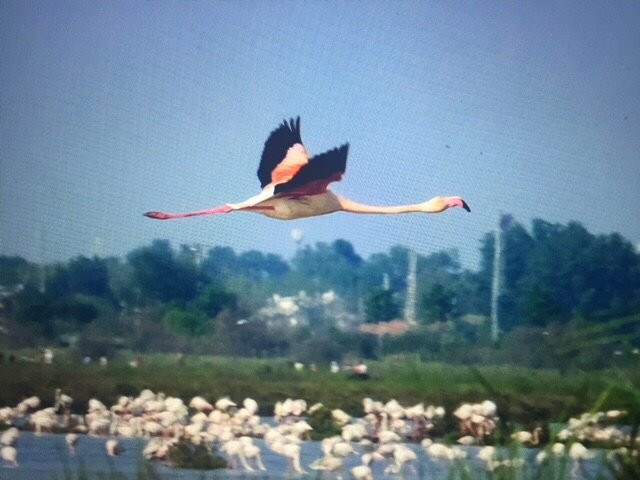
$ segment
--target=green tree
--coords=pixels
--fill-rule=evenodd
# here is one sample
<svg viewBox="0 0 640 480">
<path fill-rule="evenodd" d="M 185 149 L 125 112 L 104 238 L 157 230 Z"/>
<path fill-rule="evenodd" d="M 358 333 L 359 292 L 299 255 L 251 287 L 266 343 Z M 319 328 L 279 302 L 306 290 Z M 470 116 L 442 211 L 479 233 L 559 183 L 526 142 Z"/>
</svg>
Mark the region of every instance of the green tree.
<svg viewBox="0 0 640 480">
<path fill-rule="evenodd" d="M 481 315 L 487 315 L 489 311 L 488 298 L 490 293 L 484 288 L 486 287 L 482 282 L 478 273 L 469 270 L 465 270 L 455 277 L 451 287 L 456 294 L 456 309 L 460 315 L 468 314 Z"/>
<path fill-rule="evenodd" d="M 399 308 L 393 297 L 392 291 L 379 288 L 371 291 L 367 296 L 364 301 L 365 318 L 367 323 L 378 323 L 392 320 L 399 315 Z"/>
<path fill-rule="evenodd" d="M 569 315 L 574 314 L 590 315 L 603 311 L 611 310 L 621 314 L 632 312 L 640 308 L 640 256 L 635 251 L 633 245 L 618 234 L 600 235 L 592 235 L 578 222 L 571 222 L 567 225 L 551 225 L 537 220 L 534 224 L 534 238 L 540 238 L 533 248 L 526 276 L 523 283 L 526 291 L 541 290 L 550 290 L 561 309 Z"/>
<path fill-rule="evenodd" d="M 290 271 L 289 264 L 278 255 L 270 253 L 264 256 L 263 265 L 262 269 L 270 278 L 280 277 L 286 274 Z"/>
<path fill-rule="evenodd" d="M 137 282 L 134 268 L 128 262 L 115 258 L 109 258 L 107 264 L 109 275 L 109 285 L 118 305 L 125 308 L 142 306 L 140 301 L 141 299 L 141 290 Z"/>
<path fill-rule="evenodd" d="M 501 294 L 499 298 L 499 306 L 502 329 L 509 330 L 521 322 L 520 311 L 527 288 L 525 282 L 528 274 L 529 264 L 535 241 L 521 224 L 515 222 L 510 215 L 502 215 L 500 223 L 502 242 L 502 271 Z M 479 290 L 484 297 L 483 308 L 479 313 L 488 315 L 491 292 L 491 287 L 495 249 L 495 233 L 486 233 L 482 240 L 481 251 L 481 267 L 479 272 L 478 283 Z"/>
<path fill-rule="evenodd" d="M 362 263 L 362 259 L 355 251 L 353 245 L 349 242 L 343 239 L 336 239 L 332 244 L 333 250 L 338 257 L 342 258 L 345 262 L 354 267 L 358 267 Z"/>
<path fill-rule="evenodd" d="M 98 317 L 98 306 L 93 302 L 91 297 L 80 295 L 76 295 L 72 297 L 68 297 L 63 301 L 58 302 L 55 307 L 54 313 L 56 317 L 66 319 L 77 325 L 86 324 L 92 321 Z"/>
<path fill-rule="evenodd" d="M 10 299 L 7 303 L 9 316 L 21 326 L 32 329 L 34 338 L 40 336 L 50 339 L 56 339 L 62 334 L 74 333 L 80 330 L 100 316 L 101 304 L 113 306 L 110 302 L 100 298 L 81 294 L 73 294 L 58 298 L 48 293 L 41 293 L 36 289 L 29 286 Z M 105 306 L 102 310 L 107 310 Z"/>
<path fill-rule="evenodd" d="M 154 240 L 150 246 L 137 249 L 128 254 L 127 259 L 132 268 L 136 284 L 142 294 L 151 299 L 158 300 L 166 303 L 172 301 L 186 302 L 194 298 L 198 293 L 200 287 L 204 284 L 206 279 L 192 260 L 182 258 L 180 262 L 167 240 Z"/>
<path fill-rule="evenodd" d="M 408 248 L 396 245 L 392 247 L 387 253 L 374 253 L 361 265 L 359 282 L 361 291 L 365 292 L 375 289 L 379 289 L 383 284 L 383 279 L 386 274 L 389 279 L 389 287 L 392 292 L 403 292 L 406 288 L 406 281 L 408 269 Z"/>
<path fill-rule="evenodd" d="M 500 300 L 501 325 L 506 331 L 523 322 L 539 324 L 550 319 L 567 321 L 573 314 L 588 316 L 607 311 L 618 314 L 632 313 L 640 308 L 640 256 L 634 249 L 633 245 L 618 234 L 593 235 L 577 222 L 570 222 L 566 225 L 552 224 L 540 219 L 533 219 L 530 235 L 520 224 L 511 221 L 508 229 L 503 232 L 503 279 Z M 477 275 L 477 286 L 485 307 L 480 313 L 487 314 L 493 268 L 494 242 L 493 233 L 487 233 L 481 241 L 481 267 Z"/>
<path fill-rule="evenodd" d="M 194 309 L 185 310 L 179 308 L 175 308 L 168 311 L 164 316 L 163 321 L 169 328 L 179 334 L 194 338 L 209 334 L 213 332 L 213 322 L 204 312 Z"/>
<path fill-rule="evenodd" d="M 534 287 L 528 294 L 525 300 L 523 316 L 528 323 L 534 326 L 543 327 L 552 322 L 557 321 L 562 318 L 563 312 L 561 307 L 551 290 L 538 287 Z"/>
<path fill-rule="evenodd" d="M 418 256 L 418 262 L 417 269 L 431 274 L 440 272 L 452 274 L 459 273 L 460 269 L 459 255 L 457 249 L 451 249 L 438 252 L 425 256 Z"/>
<path fill-rule="evenodd" d="M 53 271 L 46 280 L 46 291 L 55 297 L 62 297 L 76 293 L 99 297 L 112 300 L 114 297 L 109 284 L 109 273 L 107 264 L 104 260 L 97 257 L 89 258 L 82 256 L 78 256 L 65 263 L 60 263 L 54 266 Z"/>
<path fill-rule="evenodd" d="M 204 271 L 211 280 L 215 282 L 219 282 L 230 275 L 235 274 L 238 270 L 238 260 L 235 251 L 230 247 L 215 246 L 209 250 L 202 266 Z"/>
<path fill-rule="evenodd" d="M 26 284 L 30 279 L 34 271 L 34 266 L 30 264 L 24 258 L 17 256 L 0 256 L 0 286 L 11 288 L 21 284 Z"/>
<path fill-rule="evenodd" d="M 206 257 L 203 262 L 203 270 L 211 280 L 219 282 L 230 277 L 235 277 L 239 276 L 244 277 L 254 282 L 270 279 L 279 278 L 287 274 L 290 271 L 288 263 L 279 256 L 274 254 L 265 254 L 256 250 L 251 250 L 237 255 L 233 249 L 229 247 L 215 247 L 210 249 Z"/>
<path fill-rule="evenodd" d="M 300 278 L 308 282 L 306 288 L 313 291 L 333 289 L 344 298 L 356 298 L 358 284 L 359 270 L 362 260 L 355 252 L 352 245 L 345 240 L 339 239 L 330 244 L 319 242 L 314 247 L 308 246 L 297 251 L 292 261 L 295 272 Z"/>
<path fill-rule="evenodd" d="M 261 252 L 254 250 L 250 250 L 239 255 L 237 259 L 238 273 L 256 281 L 272 277 L 279 277 L 287 273 L 289 270 L 288 264 L 280 257 L 274 254 L 268 254 L 266 255 Z"/>
<path fill-rule="evenodd" d="M 426 292 L 422 295 L 421 302 L 421 310 L 423 313 L 423 320 L 425 323 L 438 322 L 444 322 L 450 319 L 455 307 L 455 295 L 453 291 L 447 288 L 440 283 L 436 283 Z"/>
<path fill-rule="evenodd" d="M 41 293 L 37 289 L 28 287 L 11 299 L 10 306 L 10 313 L 17 323 L 33 328 L 35 335 L 42 335 L 48 338 L 52 338 L 56 335 L 53 320 L 56 313 L 55 301 L 48 295 Z"/>
<path fill-rule="evenodd" d="M 227 291 L 223 288 L 215 284 L 210 284 L 193 302 L 193 307 L 203 312 L 210 318 L 216 317 L 223 309 L 227 308 L 232 310 L 237 307 L 237 296 L 233 293 Z"/>
</svg>

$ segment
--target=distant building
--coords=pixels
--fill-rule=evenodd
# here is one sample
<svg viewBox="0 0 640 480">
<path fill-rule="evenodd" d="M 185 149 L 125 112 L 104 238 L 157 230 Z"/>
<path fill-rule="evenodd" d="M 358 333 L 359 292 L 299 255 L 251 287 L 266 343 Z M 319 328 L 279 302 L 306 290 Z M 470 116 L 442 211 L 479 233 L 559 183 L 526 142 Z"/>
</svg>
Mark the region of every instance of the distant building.
<svg viewBox="0 0 640 480">
<path fill-rule="evenodd" d="M 51 364 L 52 363 L 54 358 L 54 354 L 52 350 L 49 348 L 45 348 L 42 355 L 43 362 L 47 364 Z"/>
<path fill-rule="evenodd" d="M 364 324 L 360 325 L 358 330 L 362 333 L 373 334 L 381 337 L 385 335 L 397 336 L 404 334 L 412 328 L 412 324 L 405 320 L 396 319 L 389 322 L 382 322 L 374 324 Z"/>
<path fill-rule="evenodd" d="M 330 290 L 323 293 L 317 293 L 310 295 L 303 291 L 293 296 L 283 296 L 275 294 L 265 302 L 265 306 L 260 309 L 255 316 L 255 320 L 264 321 L 268 327 L 293 327 L 310 325 L 311 318 L 320 314 L 326 322 L 342 330 L 348 330 L 355 327 L 357 323 L 357 316 L 348 312 L 342 299 L 334 291 Z"/>
<path fill-rule="evenodd" d="M 337 373 L 340 371 L 340 367 L 338 363 L 335 361 L 331 361 L 330 368 L 331 373 Z"/>
</svg>

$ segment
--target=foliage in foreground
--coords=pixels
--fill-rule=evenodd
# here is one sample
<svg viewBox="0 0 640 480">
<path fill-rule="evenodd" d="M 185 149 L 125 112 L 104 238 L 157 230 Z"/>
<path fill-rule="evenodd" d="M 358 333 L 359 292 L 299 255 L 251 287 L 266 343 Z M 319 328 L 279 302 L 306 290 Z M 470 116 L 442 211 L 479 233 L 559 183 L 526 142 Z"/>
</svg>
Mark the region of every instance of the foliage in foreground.
<svg viewBox="0 0 640 480">
<path fill-rule="evenodd" d="M 60 476 L 56 475 L 52 475 L 53 480 L 147 480 L 166 480 L 156 470 L 152 463 L 140 458 L 137 466 L 137 470 L 136 474 L 130 475 L 118 471 L 112 459 L 108 459 L 109 463 L 109 468 L 108 472 L 96 472 L 88 470 L 84 461 L 80 458 L 75 469 L 69 465 L 65 463 L 64 468 L 64 473 Z"/>
<path fill-rule="evenodd" d="M 341 435 L 341 429 L 334 421 L 330 409 L 323 406 L 318 408 L 309 415 L 308 422 L 313 429 L 310 433 L 311 437 L 311 440 L 318 440 L 336 435 Z"/>
<path fill-rule="evenodd" d="M 185 439 L 183 439 L 169 449 L 169 460 L 172 465 L 178 468 L 185 468 L 199 470 L 208 470 L 226 468 L 228 467 L 227 461 L 209 449 L 204 444 L 195 445 Z"/>
<path fill-rule="evenodd" d="M 632 480 L 640 478 L 640 452 L 636 449 L 634 454 L 629 452 L 625 453 L 619 451 L 615 452 L 607 464 L 610 474 L 617 480 Z"/>
<path fill-rule="evenodd" d="M 447 480 L 567 480 L 579 478 L 586 480 L 637 480 L 640 476 L 640 455 L 621 450 L 615 451 L 613 455 L 601 455 L 587 471 L 584 464 L 576 463 L 565 456 L 559 457 L 552 457 L 540 463 L 535 461 L 530 454 L 524 463 L 525 455 L 520 449 L 514 447 L 506 451 L 499 465 L 491 470 L 485 470 L 472 465 L 470 461 L 459 459 L 451 462 L 447 474 Z M 171 474 L 162 475 L 155 469 L 153 464 L 141 458 L 135 474 L 126 474 L 118 471 L 112 461 L 107 472 L 90 472 L 81 460 L 74 471 L 68 465 L 62 476 L 52 475 L 53 480 L 164 480 L 172 478 Z M 278 475 L 272 474 L 259 475 L 253 474 L 245 476 L 238 472 L 228 476 L 235 479 L 250 478 L 254 480 L 265 478 L 291 478 L 286 474 Z M 204 463 L 200 464 L 202 473 L 194 478 L 211 478 L 203 471 L 216 468 L 225 468 L 226 464 L 221 466 L 206 467 Z M 225 478 L 225 472 L 221 472 L 213 478 Z M 309 474 L 297 478 L 317 478 L 317 476 Z M 191 465 L 184 468 L 197 469 L 198 467 Z M 422 466 L 417 472 L 420 479 Z"/>
<path fill-rule="evenodd" d="M 498 404 L 499 411 L 511 421 L 528 428 L 541 421 L 566 421 L 569 416 L 583 413 L 587 406 L 596 404 L 603 391 L 608 391 L 599 409 L 626 409 L 631 417 L 639 411 L 638 402 L 629 392 L 640 390 L 640 369 L 565 372 L 517 367 L 480 367 L 474 370 L 467 367 L 423 362 L 412 356 L 396 356 L 368 363 L 370 380 L 356 382 L 343 373 L 331 374 L 326 366 L 314 371 L 307 369 L 299 372 L 285 359 L 260 360 L 205 356 L 179 357 L 172 355 L 143 355 L 141 367 L 133 368 L 128 362 L 136 356 L 123 356 L 104 366 L 95 364 L 83 365 L 81 361 L 60 353 L 51 365 L 19 359 L 15 362 L 0 364 L 0 406 L 12 406 L 30 395 L 38 395 L 45 406 L 52 406 L 54 389 L 60 388 L 74 399 L 73 410 L 83 411 L 89 399 L 95 397 L 112 404 L 122 395 L 136 395 L 145 388 L 187 400 L 198 394 L 212 400 L 228 395 L 237 402 L 250 396 L 259 403 L 262 415 L 272 415 L 274 403 L 290 397 L 304 399 L 312 403 L 321 402 L 329 408 L 340 408 L 351 415 L 362 416 L 361 400 L 366 396 L 386 401 L 394 398 L 404 404 L 429 403 L 443 406 L 451 412 L 461 403 L 479 401 L 490 398 Z"/>
</svg>

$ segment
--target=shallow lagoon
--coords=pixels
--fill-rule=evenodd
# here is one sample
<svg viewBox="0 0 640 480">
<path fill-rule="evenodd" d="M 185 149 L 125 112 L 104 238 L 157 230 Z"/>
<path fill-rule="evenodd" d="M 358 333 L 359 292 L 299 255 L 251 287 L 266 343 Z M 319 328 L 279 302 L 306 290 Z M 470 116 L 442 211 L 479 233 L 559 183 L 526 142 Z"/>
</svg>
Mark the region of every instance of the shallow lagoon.
<svg viewBox="0 0 640 480">
<path fill-rule="evenodd" d="M 141 453 L 146 441 L 140 438 L 118 438 L 124 450 L 122 454 L 114 458 L 108 457 L 105 449 L 105 438 L 94 437 L 86 435 L 81 436 L 76 448 L 75 455 L 70 454 L 63 435 L 54 434 L 38 436 L 29 432 L 21 432 L 18 444 L 19 468 L 0 467 L 0 480 L 52 480 L 56 478 L 65 478 L 65 470 L 72 473 L 75 479 L 82 468 L 89 474 L 95 474 L 90 477 L 102 475 L 111 478 L 110 473 L 124 474 L 128 478 L 135 479 L 141 464 Z M 306 476 L 295 475 L 288 470 L 288 464 L 286 459 L 267 448 L 262 440 L 256 440 L 262 451 L 262 459 L 268 471 L 254 473 L 228 469 L 208 471 L 201 471 L 172 468 L 158 462 L 152 464 L 158 478 L 166 479 L 196 480 L 203 479 L 244 477 L 251 478 L 320 478 L 322 473 L 311 470 L 307 466 L 321 456 L 320 442 L 303 442 L 302 447 L 301 463 L 308 472 Z M 401 478 L 435 480 L 447 479 L 448 461 L 431 459 L 419 445 L 411 445 L 418 456 L 418 462 L 406 468 L 401 475 L 385 475 L 383 471 L 388 462 L 379 463 L 372 466 L 375 478 L 380 479 Z M 461 447 L 468 452 L 468 464 L 479 474 L 477 478 L 483 478 L 483 464 L 475 458 L 479 447 Z M 359 455 L 350 455 L 345 462 L 345 478 L 351 478 L 347 470 L 360 463 Z M 597 460 L 587 463 L 588 478 L 595 476 L 600 462 Z M 526 457 L 532 460 L 538 449 L 526 449 Z M 363 447 L 358 447 L 358 453 L 364 453 Z M 336 478 L 336 475 L 325 475 L 329 478 Z"/>
</svg>

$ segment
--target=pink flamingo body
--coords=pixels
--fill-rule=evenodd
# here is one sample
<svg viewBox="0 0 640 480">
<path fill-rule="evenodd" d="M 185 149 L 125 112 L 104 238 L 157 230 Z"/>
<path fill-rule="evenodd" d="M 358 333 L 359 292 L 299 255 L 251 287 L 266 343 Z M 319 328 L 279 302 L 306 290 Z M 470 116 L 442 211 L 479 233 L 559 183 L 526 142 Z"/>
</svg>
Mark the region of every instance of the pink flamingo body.
<svg viewBox="0 0 640 480">
<path fill-rule="evenodd" d="M 377 206 L 361 204 L 336 194 L 327 188 L 330 183 L 341 179 L 345 171 L 348 148 L 348 143 L 310 159 L 300 137 L 300 117 L 295 120 L 285 121 L 267 138 L 258 171 L 258 176 L 262 185 L 262 192 L 240 203 L 229 203 L 206 210 L 184 213 L 166 213 L 154 211 L 145 213 L 146 217 L 162 220 L 183 218 L 241 211 L 253 211 L 275 219 L 288 220 L 323 215 L 340 211 L 353 213 L 366 214 L 437 213 L 452 207 L 461 207 L 470 212 L 466 202 L 460 196 L 447 197 L 437 196 L 423 203 L 394 206 Z"/>
</svg>

